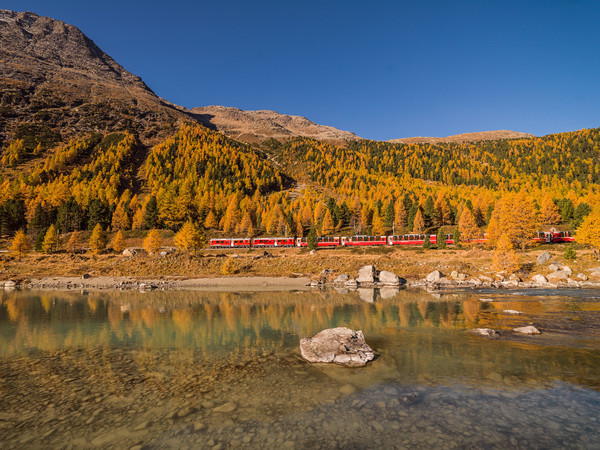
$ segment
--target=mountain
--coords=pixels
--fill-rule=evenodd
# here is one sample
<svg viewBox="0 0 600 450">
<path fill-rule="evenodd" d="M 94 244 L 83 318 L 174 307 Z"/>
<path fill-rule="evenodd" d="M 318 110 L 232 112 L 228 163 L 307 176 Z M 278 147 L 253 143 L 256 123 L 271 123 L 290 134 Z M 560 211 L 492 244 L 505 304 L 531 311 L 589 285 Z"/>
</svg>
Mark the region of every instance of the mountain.
<svg viewBox="0 0 600 450">
<path fill-rule="evenodd" d="M 0 120 L 0 139 L 4 140 L 18 132 L 18 125 L 27 124 L 25 133 L 32 130 L 64 138 L 92 132 L 129 130 L 138 132 L 142 140 L 150 140 L 172 134 L 174 122 L 188 117 L 172 105 L 160 98 L 137 76 L 130 73 L 117 63 L 76 27 L 48 17 L 42 17 L 30 12 L 16 12 L 0 9 Z"/>
<path fill-rule="evenodd" d="M 490 131 L 467 133 L 443 137 L 416 137 L 393 139 L 386 142 L 393 143 L 415 144 L 419 143 L 461 143 L 481 141 L 486 141 L 506 139 L 512 139 L 531 138 L 536 136 L 526 133 L 507 130 L 497 130 L 495 131 Z"/>
<path fill-rule="evenodd" d="M 249 111 L 231 107 L 219 106 L 195 107 L 189 111 L 202 123 L 206 126 L 217 130 L 235 139 L 251 143 L 261 142 L 269 138 L 283 140 L 300 136 L 324 141 L 332 143 L 340 143 L 346 141 L 352 141 L 362 139 L 351 132 L 339 130 L 330 126 L 319 125 L 301 116 L 284 115 L 270 110 Z"/>
</svg>

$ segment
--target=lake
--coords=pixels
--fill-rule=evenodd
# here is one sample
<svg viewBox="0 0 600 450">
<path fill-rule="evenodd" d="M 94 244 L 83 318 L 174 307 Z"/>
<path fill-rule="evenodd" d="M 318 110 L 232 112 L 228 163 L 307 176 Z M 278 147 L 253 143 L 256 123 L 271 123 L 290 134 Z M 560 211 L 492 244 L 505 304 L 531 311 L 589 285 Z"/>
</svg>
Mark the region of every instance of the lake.
<svg viewBox="0 0 600 450">
<path fill-rule="evenodd" d="M 465 448 L 600 448 L 600 290 L 584 290 L 427 292 L 423 290 L 334 290 L 268 292 L 151 291 L 0 291 L 0 440 L 3 448 L 57 447 L 178 448 Z M 299 355 L 299 340 L 336 325 L 362 330 L 377 359 L 362 368 L 306 364 Z M 482 326 L 504 331 L 499 339 L 482 338 L 469 331 Z M 537 336 L 516 335 L 508 330 L 533 323 L 544 332 Z"/>
</svg>

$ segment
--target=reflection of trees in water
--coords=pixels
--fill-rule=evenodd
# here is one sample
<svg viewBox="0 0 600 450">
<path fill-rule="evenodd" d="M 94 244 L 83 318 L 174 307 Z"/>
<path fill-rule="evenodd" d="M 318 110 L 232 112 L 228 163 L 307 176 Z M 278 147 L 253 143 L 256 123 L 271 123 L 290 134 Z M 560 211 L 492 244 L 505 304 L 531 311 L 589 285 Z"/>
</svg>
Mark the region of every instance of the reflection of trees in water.
<svg viewBox="0 0 600 450">
<path fill-rule="evenodd" d="M 309 292 L 217 293 L 193 291 L 168 291 L 143 293 L 129 291 L 85 292 L 36 293 L 16 292 L 6 295 L 0 309 L 0 321 L 16 325 L 16 334 L 0 336 L 0 347 L 4 354 L 30 347 L 49 350 L 66 346 L 97 345 L 109 345 L 115 341 L 143 342 L 144 346 L 156 346 L 193 347 L 205 349 L 220 347 L 255 346 L 280 347 L 302 336 L 312 335 L 321 329 L 336 326 L 346 326 L 378 335 L 382 328 L 427 327 L 465 328 L 476 320 L 481 303 L 475 300 L 454 300 L 447 302 L 433 299 L 425 293 L 401 292 L 394 298 L 371 303 L 362 302 L 355 294 L 342 295 L 329 292 Z"/>
</svg>

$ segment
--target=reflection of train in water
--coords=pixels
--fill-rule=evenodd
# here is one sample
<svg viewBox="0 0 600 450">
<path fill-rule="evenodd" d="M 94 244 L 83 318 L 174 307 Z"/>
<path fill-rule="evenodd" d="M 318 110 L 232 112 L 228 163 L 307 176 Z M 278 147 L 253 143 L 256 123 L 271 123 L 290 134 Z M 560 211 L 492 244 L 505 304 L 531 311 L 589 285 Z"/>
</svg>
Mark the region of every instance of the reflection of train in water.
<svg viewBox="0 0 600 450">
<path fill-rule="evenodd" d="M 317 247 L 322 248 L 345 247 L 374 246 L 398 246 L 423 245 L 427 237 L 432 245 L 437 245 L 437 235 L 406 234 L 404 235 L 376 236 L 361 235 L 357 236 L 327 237 L 317 237 Z M 290 247 L 308 247 L 307 238 L 279 237 L 260 238 L 224 238 L 210 239 L 209 244 L 210 248 L 257 248 Z M 547 243 L 574 242 L 575 240 L 570 231 L 558 231 L 536 232 L 532 240 L 538 243 Z M 484 243 L 488 240 L 485 236 L 479 239 L 463 240 L 462 243 Z M 453 234 L 446 234 L 445 239 L 446 244 L 450 245 L 455 244 Z"/>
</svg>

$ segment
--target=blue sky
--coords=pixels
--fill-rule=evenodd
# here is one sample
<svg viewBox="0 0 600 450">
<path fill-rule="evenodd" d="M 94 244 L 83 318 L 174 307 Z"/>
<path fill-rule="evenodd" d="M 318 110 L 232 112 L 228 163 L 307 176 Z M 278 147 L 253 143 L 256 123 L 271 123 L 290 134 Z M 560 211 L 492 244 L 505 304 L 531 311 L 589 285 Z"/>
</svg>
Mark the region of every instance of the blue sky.
<svg viewBox="0 0 600 450">
<path fill-rule="evenodd" d="M 528 132 L 539 135 L 600 126 L 600 1 L 460 1 L 301 1 L 200 1 L 104 0 L 95 2 L 63 0 L 4 0 L 0 7 L 19 11 L 28 10 L 76 25 L 126 69 L 138 75 L 161 97 L 187 107 L 217 104 L 248 109 L 270 109 L 287 114 L 302 115 L 318 123 L 352 131 L 362 137 L 381 140 L 414 136 L 444 136 L 458 133 L 502 129 Z"/>
</svg>

